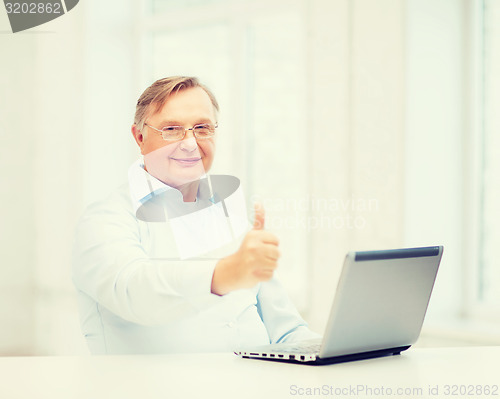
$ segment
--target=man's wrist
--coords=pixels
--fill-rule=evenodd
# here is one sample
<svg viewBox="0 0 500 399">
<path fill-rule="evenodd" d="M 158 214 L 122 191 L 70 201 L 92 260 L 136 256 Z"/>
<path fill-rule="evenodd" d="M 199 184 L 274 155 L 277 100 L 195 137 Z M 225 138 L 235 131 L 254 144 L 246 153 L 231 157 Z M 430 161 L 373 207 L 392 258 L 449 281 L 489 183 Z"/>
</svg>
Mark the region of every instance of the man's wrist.
<svg viewBox="0 0 500 399">
<path fill-rule="evenodd" d="M 224 295 L 235 289 L 236 278 L 235 274 L 234 255 L 230 255 L 230 256 L 223 258 L 217 263 L 213 273 L 211 289 L 211 293 L 218 295 Z"/>
</svg>

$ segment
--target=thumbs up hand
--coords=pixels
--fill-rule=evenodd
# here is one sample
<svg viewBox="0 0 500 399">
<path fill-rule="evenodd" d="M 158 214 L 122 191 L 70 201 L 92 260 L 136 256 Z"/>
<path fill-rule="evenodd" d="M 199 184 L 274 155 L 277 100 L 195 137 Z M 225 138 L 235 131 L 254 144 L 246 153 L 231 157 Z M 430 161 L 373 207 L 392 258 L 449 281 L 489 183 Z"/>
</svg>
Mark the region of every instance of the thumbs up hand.
<svg viewBox="0 0 500 399">
<path fill-rule="evenodd" d="M 278 248 L 279 244 L 278 238 L 273 234 L 264 230 L 265 218 L 264 207 L 259 203 L 254 204 L 255 216 L 253 227 L 247 234 L 243 240 L 241 245 L 237 252 L 227 257 L 222 259 L 218 262 L 214 271 L 212 282 L 212 293 L 223 295 L 233 290 L 245 288 L 250 288 L 261 282 L 270 280 L 277 266 L 277 262 L 280 256 L 280 252 Z"/>
<path fill-rule="evenodd" d="M 264 229 L 265 221 L 265 212 L 263 207 L 261 203 L 257 202 L 255 203 L 254 204 L 254 221 L 253 228 L 257 230 L 262 230 Z"/>
</svg>

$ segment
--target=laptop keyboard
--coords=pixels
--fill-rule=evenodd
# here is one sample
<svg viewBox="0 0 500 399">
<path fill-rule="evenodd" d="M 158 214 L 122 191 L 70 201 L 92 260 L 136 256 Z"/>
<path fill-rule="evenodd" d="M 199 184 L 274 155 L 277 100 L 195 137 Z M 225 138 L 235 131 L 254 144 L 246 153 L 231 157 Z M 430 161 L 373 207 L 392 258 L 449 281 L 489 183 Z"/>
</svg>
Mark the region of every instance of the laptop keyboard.
<svg viewBox="0 0 500 399">
<path fill-rule="evenodd" d="M 312 344 L 304 344 L 296 343 L 298 344 L 293 344 L 293 346 L 280 348 L 277 352 L 288 353 L 318 353 L 320 350 L 321 345 L 320 343 Z"/>
</svg>

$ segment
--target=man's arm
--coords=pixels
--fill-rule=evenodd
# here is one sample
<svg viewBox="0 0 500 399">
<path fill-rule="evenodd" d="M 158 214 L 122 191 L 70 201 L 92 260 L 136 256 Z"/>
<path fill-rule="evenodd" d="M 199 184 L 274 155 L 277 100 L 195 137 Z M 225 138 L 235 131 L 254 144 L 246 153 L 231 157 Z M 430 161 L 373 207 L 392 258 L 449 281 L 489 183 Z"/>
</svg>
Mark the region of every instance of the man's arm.
<svg viewBox="0 0 500 399">
<path fill-rule="evenodd" d="M 309 330 L 306 323 L 302 318 L 290 300 L 286 292 L 274 275 L 278 259 L 280 255 L 278 248 L 279 243 L 277 237 L 270 233 L 263 230 L 265 222 L 264 210 L 260 204 L 255 204 L 255 220 L 253 228 L 246 236 L 237 252 L 219 261 L 215 269 L 212 282 L 212 292 L 221 295 L 233 290 L 241 288 L 249 288 L 261 283 L 257 299 L 257 308 L 267 330 L 272 343 L 320 338 L 320 335 Z"/>
<path fill-rule="evenodd" d="M 124 201 L 117 200 L 112 207 L 105 203 L 96 204 L 90 207 L 82 218 L 77 228 L 73 256 L 73 280 L 77 288 L 123 319 L 144 325 L 158 325 L 190 316 L 219 302 L 221 298 L 211 293 L 211 284 L 216 261 L 211 260 L 189 261 L 158 259 L 150 259 L 143 246 L 136 219 L 123 205 Z"/>
<path fill-rule="evenodd" d="M 270 343 L 295 342 L 304 340 L 321 338 L 321 335 L 309 330 L 307 323 L 302 318 L 289 298 L 285 290 L 276 277 L 274 277 L 268 282 L 262 283 L 257 297 L 257 306 L 259 314 L 265 325 L 270 339 Z"/>
</svg>

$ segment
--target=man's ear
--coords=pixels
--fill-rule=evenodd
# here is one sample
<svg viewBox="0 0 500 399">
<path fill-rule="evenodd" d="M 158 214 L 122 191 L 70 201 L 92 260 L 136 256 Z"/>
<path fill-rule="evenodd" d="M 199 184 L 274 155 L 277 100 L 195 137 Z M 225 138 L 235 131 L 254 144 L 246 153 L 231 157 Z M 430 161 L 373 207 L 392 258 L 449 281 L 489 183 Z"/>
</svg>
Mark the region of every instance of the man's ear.
<svg viewBox="0 0 500 399">
<path fill-rule="evenodd" d="M 132 134 L 136 142 L 140 148 L 142 154 L 142 152 L 144 144 L 144 137 L 142 131 L 138 129 L 137 125 L 135 124 L 133 124 L 131 128 Z"/>
</svg>

